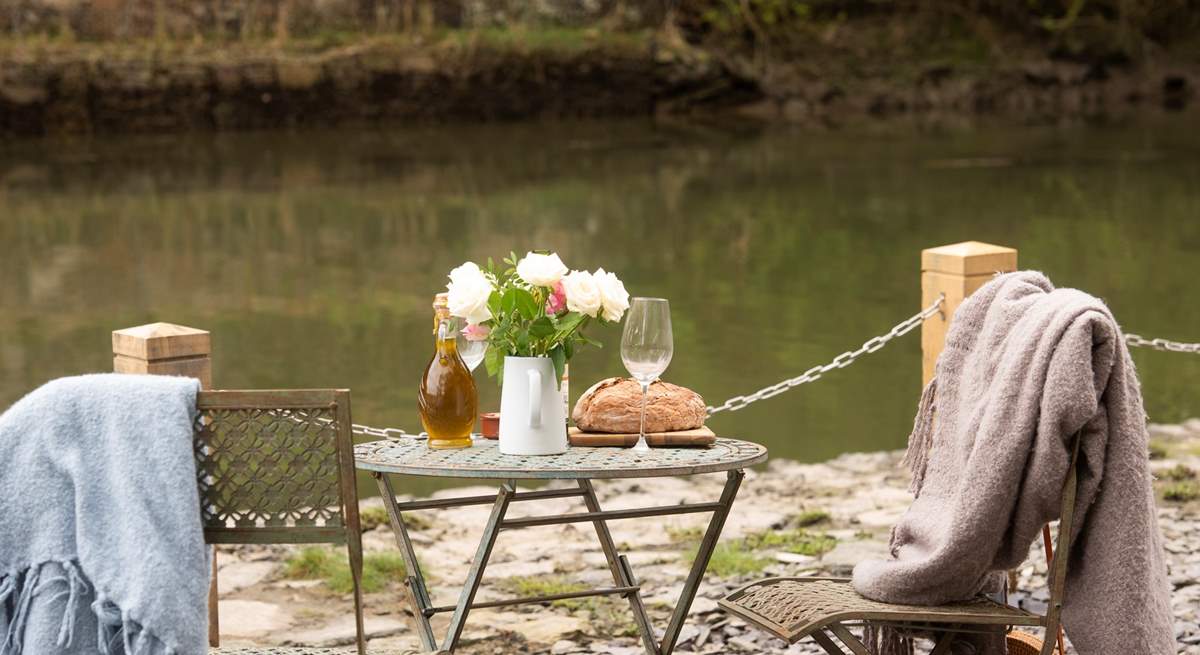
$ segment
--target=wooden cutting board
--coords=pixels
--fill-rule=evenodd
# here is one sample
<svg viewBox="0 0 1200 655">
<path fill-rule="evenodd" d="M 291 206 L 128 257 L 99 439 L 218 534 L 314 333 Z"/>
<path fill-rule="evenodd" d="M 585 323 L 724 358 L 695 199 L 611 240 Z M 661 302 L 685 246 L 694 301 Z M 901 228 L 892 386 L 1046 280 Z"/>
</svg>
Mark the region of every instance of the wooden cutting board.
<svg viewBox="0 0 1200 655">
<path fill-rule="evenodd" d="M 703 447 L 711 445 L 716 441 L 716 434 L 706 427 L 696 429 L 661 433 L 647 433 L 647 441 L 653 447 Z M 599 447 L 603 446 L 632 447 L 638 442 L 639 434 L 590 433 L 581 431 L 578 427 L 570 427 L 568 431 L 569 443 L 573 446 L 582 446 Z"/>
</svg>

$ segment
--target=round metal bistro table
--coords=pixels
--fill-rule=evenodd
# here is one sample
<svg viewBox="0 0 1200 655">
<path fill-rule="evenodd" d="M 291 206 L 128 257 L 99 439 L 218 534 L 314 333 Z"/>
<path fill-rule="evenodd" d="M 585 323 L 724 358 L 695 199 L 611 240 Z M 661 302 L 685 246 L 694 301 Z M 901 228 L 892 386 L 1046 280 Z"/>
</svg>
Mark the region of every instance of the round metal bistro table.
<svg viewBox="0 0 1200 655">
<path fill-rule="evenodd" d="M 355 449 L 356 468 L 369 471 L 378 483 L 399 548 L 409 571 L 406 585 L 422 644 L 428 652 L 440 650 L 429 620 L 437 613 L 454 612 L 440 651 L 454 651 L 470 610 L 599 595 L 621 595 L 628 600 L 647 655 L 671 655 L 747 468 L 766 461 L 768 452 L 763 446 L 742 440 L 720 438 L 711 446 L 699 448 L 655 448 L 644 454 L 616 447 L 572 447 L 565 454 L 548 456 L 517 456 L 500 454 L 497 441 L 478 439 L 470 449 L 430 450 L 423 439 L 401 438 L 359 444 Z M 474 599 L 499 531 L 537 526 L 591 522 L 614 579 L 612 587 L 526 598 L 477 603 Z M 642 600 L 639 586 L 626 557 L 618 552 L 607 525 L 608 520 L 667 516 L 690 513 L 711 513 L 711 519 L 663 637 L 657 642 Z M 492 509 L 457 605 L 433 606 L 405 524 L 404 512 L 490 503 Z M 601 509 L 591 479 L 682 476 L 726 471 L 728 477 L 718 501 L 616 510 Z M 497 495 L 492 495 L 399 502 L 388 474 L 501 480 Z M 576 496 L 583 498 L 586 512 L 507 519 L 509 503 Z M 574 487 L 517 492 L 516 480 L 567 479 L 577 481 Z"/>
</svg>

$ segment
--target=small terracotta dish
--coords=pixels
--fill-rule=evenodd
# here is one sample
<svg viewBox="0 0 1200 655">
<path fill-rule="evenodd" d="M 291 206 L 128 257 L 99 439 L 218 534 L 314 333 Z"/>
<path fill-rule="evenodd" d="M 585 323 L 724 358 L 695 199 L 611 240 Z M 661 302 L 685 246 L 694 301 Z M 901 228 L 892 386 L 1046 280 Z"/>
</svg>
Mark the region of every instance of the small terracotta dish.
<svg viewBox="0 0 1200 655">
<path fill-rule="evenodd" d="M 498 439 L 499 427 L 499 420 L 500 414 L 497 412 L 485 413 L 480 415 L 481 428 L 481 432 L 484 437 L 488 439 Z"/>
</svg>

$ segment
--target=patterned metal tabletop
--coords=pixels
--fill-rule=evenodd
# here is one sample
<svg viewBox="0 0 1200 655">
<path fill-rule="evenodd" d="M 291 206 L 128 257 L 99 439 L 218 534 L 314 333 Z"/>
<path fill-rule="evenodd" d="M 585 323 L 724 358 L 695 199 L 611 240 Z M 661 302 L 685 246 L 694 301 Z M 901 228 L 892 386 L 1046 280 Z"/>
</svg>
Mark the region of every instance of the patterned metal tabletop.
<svg viewBox="0 0 1200 655">
<path fill-rule="evenodd" d="M 767 449 L 759 444 L 735 439 L 719 438 L 713 446 L 698 448 L 653 448 L 650 453 L 640 454 L 628 448 L 606 447 L 571 447 L 565 454 L 545 456 L 502 455 L 495 440 L 477 439 L 471 448 L 440 450 L 428 449 L 425 439 L 403 438 L 368 442 L 355 446 L 355 467 L 364 470 L 425 476 L 510 479 L 588 479 L 678 476 L 746 468 L 767 461 Z"/>
</svg>

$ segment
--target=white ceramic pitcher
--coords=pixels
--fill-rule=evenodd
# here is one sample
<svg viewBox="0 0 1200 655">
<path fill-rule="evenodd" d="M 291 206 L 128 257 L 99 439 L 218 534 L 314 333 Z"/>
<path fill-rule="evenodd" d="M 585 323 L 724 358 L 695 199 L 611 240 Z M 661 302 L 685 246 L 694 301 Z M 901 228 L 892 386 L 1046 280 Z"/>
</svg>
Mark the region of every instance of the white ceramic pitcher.
<svg viewBox="0 0 1200 655">
<path fill-rule="evenodd" d="M 509 455 L 552 455 L 566 452 L 568 445 L 563 401 L 557 387 L 553 361 L 547 357 L 522 357 L 506 356 L 504 366 L 499 431 L 499 448 L 501 453 Z"/>
</svg>

